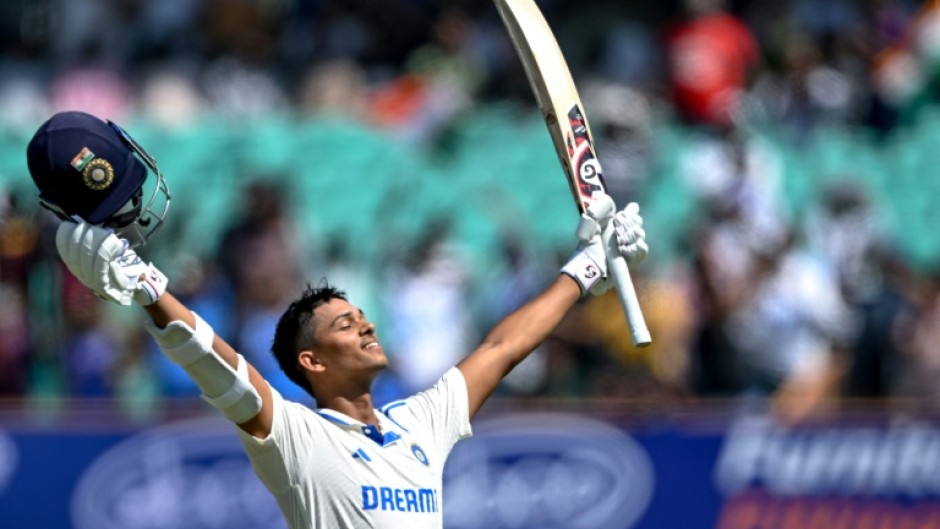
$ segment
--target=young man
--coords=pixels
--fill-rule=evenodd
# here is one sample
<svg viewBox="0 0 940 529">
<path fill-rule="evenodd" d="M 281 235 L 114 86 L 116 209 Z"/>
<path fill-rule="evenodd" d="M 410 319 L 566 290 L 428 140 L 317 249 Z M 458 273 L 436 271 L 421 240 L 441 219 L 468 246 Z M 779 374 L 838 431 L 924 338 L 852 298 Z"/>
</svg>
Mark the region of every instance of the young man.
<svg viewBox="0 0 940 529">
<path fill-rule="evenodd" d="M 70 271 L 101 298 L 117 303 L 142 305 L 149 316 L 146 326 L 168 358 L 180 365 L 201 388 L 205 400 L 238 426 L 237 432 L 257 474 L 277 500 L 291 529 L 332 528 L 442 528 L 441 489 L 444 463 L 455 442 L 471 435 L 470 420 L 496 388 L 500 380 L 544 339 L 582 295 L 607 291 L 606 257 L 599 226 L 615 222 L 618 251 L 634 264 L 648 253 L 640 215 L 634 203 L 615 215 L 612 201 L 582 217 L 577 232 L 583 237 L 574 255 L 548 289 L 497 324 L 474 351 L 448 372 L 430 389 L 376 410 L 371 397 L 371 382 L 388 363 L 374 327 L 342 292 L 329 286 L 309 289 L 285 311 L 277 328 L 272 350 L 288 377 L 315 396 L 319 408 L 315 410 L 288 401 L 203 321 L 166 291 L 166 276 L 151 264 L 146 263 L 111 229 L 76 219 L 63 222 L 57 233 L 57 249 Z M 68 155 L 80 145 L 42 151 L 46 160 Z M 68 215 L 75 215 L 70 207 L 55 205 Z M 59 176 L 72 177 L 66 168 Z M 39 161 L 31 170 L 43 170 Z"/>
</svg>

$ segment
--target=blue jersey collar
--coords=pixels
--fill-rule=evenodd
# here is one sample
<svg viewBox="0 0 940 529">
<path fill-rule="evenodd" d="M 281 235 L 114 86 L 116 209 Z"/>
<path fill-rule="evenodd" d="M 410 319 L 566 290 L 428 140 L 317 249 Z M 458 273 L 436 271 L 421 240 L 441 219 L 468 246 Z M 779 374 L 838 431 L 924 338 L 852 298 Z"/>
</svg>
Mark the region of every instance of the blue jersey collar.
<svg viewBox="0 0 940 529">
<path fill-rule="evenodd" d="M 384 432 L 379 430 L 375 425 L 364 424 L 335 410 L 322 408 L 314 411 L 325 419 L 347 430 L 357 431 L 372 440 L 380 446 L 388 446 L 401 438 L 401 434 L 393 430 L 390 426 L 389 421 L 383 420 L 383 416 L 377 409 L 375 411 Z"/>
</svg>

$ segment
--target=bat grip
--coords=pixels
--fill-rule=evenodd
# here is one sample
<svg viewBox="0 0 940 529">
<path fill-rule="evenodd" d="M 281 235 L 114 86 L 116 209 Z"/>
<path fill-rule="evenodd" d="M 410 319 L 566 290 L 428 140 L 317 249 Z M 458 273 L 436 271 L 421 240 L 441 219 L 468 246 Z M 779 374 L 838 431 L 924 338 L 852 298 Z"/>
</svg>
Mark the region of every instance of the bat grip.
<svg viewBox="0 0 940 529">
<path fill-rule="evenodd" d="M 604 230 L 603 237 L 606 245 L 608 260 L 608 273 L 614 284 L 629 325 L 633 344 L 638 347 L 644 347 L 651 344 L 651 336 L 644 319 L 626 261 L 617 248 L 616 234 L 613 222 L 609 222 Z"/>
</svg>

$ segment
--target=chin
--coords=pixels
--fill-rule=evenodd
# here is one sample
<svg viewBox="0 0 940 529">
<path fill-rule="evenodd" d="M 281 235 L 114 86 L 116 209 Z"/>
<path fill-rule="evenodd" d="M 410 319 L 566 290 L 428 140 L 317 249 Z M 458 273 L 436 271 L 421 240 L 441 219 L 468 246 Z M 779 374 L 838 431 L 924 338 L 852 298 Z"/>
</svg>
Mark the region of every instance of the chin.
<svg viewBox="0 0 940 529">
<path fill-rule="evenodd" d="M 380 346 L 376 354 L 376 362 L 383 368 L 387 367 L 388 363 L 388 358 L 385 353 L 384 349 Z"/>
<path fill-rule="evenodd" d="M 372 357 L 368 359 L 367 364 L 370 368 L 376 370 L 374 371 L 379 372 L 387 368 L 389 362 L 383 351 Z"/>
</svg>

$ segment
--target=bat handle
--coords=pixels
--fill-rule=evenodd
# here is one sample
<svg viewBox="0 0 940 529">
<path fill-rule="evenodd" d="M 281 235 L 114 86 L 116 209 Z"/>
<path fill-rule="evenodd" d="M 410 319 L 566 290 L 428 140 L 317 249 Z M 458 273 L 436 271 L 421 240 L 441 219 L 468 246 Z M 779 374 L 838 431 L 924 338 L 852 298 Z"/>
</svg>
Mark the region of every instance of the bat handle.
<svg viewBox="0 0 940 529">
<path fill-rule="evenodd" d="M 604 230 L 603 236 L 607 246 L 608 264 L 608 272 L 614 284 L 629 325 L 633 344 L 638 347 L 644 347 L 650 345 L 652 340 L 639 304 L 636 293 L 625 258 L 620 253 L 617 247 L 615 230 L 613 222 L 609 222 Z"/>
</svg>

